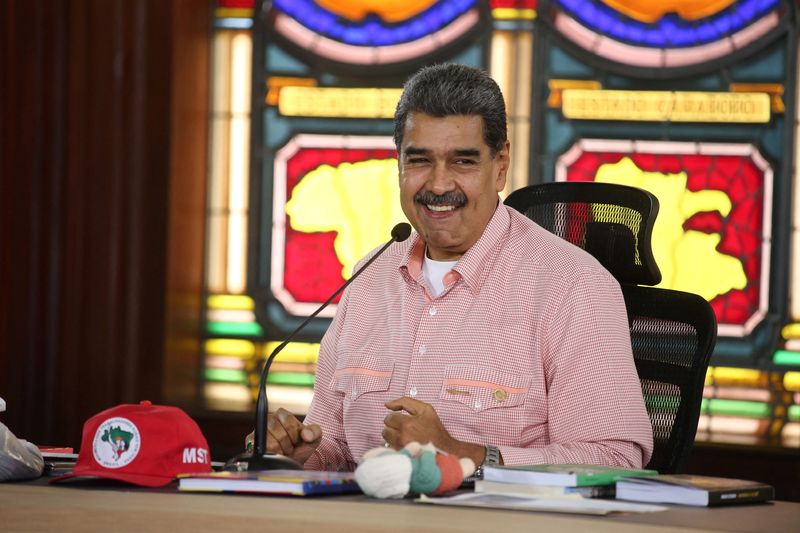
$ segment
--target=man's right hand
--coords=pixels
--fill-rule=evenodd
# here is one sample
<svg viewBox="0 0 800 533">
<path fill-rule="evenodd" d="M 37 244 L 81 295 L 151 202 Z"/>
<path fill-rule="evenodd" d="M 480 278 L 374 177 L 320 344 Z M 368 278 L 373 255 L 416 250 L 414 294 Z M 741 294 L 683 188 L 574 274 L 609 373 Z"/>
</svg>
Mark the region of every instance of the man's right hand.
<svg viewBox="0 0 800 533">
<path fill-rule="evenodd" d="M 302 464 L 311 456 L 319 444 L 322 436 L 322 431 L 319 425 L 315 424 L 303 425 L 292 413 L 280 407 L 276 412 L 267 415 L 267 451 L 287 456 Z M 246 442 L 252 442 L 253 432 L 247 436 Z"/>
</svg>

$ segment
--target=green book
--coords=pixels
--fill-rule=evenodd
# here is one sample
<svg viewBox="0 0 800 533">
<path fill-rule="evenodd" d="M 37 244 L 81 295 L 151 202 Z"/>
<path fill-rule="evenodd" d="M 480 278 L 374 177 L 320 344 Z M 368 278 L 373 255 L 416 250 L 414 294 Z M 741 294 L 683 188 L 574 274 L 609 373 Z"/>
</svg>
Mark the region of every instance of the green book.
<svg viewBox="0 0 800 533">
<path fill-rule="evenodd" d="M 570 487 L 576 487 L 606 485 L 611 485 L 621 478 L 631 476 L 651 476 L 658 475 L 658 471 L 652 470 L 638 469 L 597 465 L 561 464 L 547 464 L 543 465 L 487 465 L 484 469 L 483 480 L 510 483 Z"/>
</svg>

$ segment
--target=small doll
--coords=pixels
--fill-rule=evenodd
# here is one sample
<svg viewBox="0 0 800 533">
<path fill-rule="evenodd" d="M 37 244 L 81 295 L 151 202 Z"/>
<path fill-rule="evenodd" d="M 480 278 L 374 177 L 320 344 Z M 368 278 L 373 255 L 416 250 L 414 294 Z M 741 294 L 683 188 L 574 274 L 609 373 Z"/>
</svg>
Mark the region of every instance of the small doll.
<svg viewBox="0 0 800 533">
<path fill-rule="evenodd" d="M 465 479 L 475 472 L 475 464 L 470 458 L 460 458 L 437 449 L 430 443 L 423 445 L 417 442 L 411 442 L 399 451 L 384 447 L 372 449 L 366 452 L 355 472 L 356 481 L 363 492 L 369 496 L 382 499 L 391 498 L 402 498 L 409 494 L 439 495 L 458 488 Z"/>
</svg>

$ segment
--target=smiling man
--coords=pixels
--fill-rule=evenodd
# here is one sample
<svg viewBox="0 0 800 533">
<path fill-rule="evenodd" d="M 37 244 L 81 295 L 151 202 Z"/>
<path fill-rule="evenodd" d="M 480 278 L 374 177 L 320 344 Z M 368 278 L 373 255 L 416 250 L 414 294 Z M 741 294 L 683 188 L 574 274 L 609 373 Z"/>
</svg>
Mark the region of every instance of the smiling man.
<svg viewBox="0 0 800 533">
<path fill-rule="evenodd" d="M 436 261 L 456 260 L 477 242 L 498 204 L 498 192 L 503 189 L 509 161 L 507 142 L 497 152 L 482 142 L 483 119 L 480 115 L 435 117 L 422 112 L 412 112 L 406 119 L 399 154 L 401 202 L 404 213 L 427 245 L 427 257 Z"/>
<path fill-rule="evenodd" d="M 401 206 L 417 233 L 403 243 L 395 243 L 347 289 L 321 346 L 312 406 L 304 424 L 283 409 L 268 416 L 268 450 L 290 456 L 312 469 L 353 469 L 365 451 L 384 444 L 399 449 L 410 441 L 430 442 L 444 451 L 472 459 L 477 464 L 587 463 L 642 467 L 652 453 L 652 434 L 632 356 L 625 308 L 618 284 L 590 255 L 555 236 L 501 203 L 498 193 L 504 188 L 509 162 L 505 107 L 498 85 L 482 71 L 461 65 L 439 65 L 423 69 L 407 82 L 395 114 L 395 140 L 398 151 Z"/>
</svg>

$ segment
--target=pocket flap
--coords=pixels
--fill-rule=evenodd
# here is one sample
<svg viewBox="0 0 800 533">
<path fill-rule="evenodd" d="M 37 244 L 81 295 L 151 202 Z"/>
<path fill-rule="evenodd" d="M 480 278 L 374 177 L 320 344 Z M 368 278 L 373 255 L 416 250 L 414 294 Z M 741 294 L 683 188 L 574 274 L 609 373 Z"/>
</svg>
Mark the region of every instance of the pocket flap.
<svg viewBox="0 0 800 533">
<path fill-rule="evenodd" d="M 385 391 L 389 388 L 393 371 L 394 361 L 384 361 L 368 356 L 348 358 L 343 365 L 336 369 L 332 381 L 332 388 L 337 391 L 349 396 L 354 399 L 366 393 L 372 392 Z"/>
<path fill-rule="evenodd" d="M 446 367 L 440 393 L 440 399 L 458 402 L 468 406 L 475 411 L 483 411 L 487 409 L 519 406 L 523 402 L 529 390 L 531 380 L 530 376 L 517 375 L 501 372 L 488 367 L 473 365 L 452 365 Z"/>
</svg>

